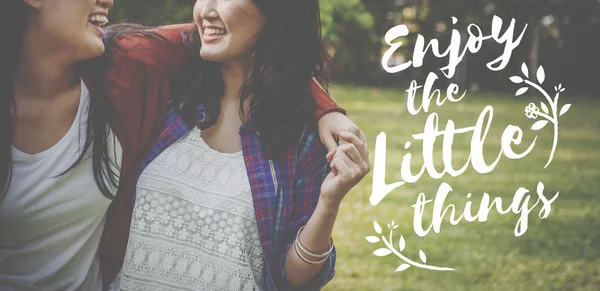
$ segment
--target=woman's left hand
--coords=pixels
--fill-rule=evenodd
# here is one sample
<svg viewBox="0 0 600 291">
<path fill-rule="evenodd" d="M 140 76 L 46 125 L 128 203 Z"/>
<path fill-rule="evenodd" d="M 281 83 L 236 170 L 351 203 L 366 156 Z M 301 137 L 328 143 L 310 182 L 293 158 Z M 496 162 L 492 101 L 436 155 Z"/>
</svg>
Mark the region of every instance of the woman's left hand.
<svg viewBox="0 0 600 291">
<path fill-rule="evenodd" d="M 321 200 L 330 207 L 338 207 L 345 196 L 370 170 L 370 163 L 368 157 L 368 151 L 366 145 L 357 135 L 347 132 L 341 132 L 339 136 L 342 143 L 334 149 L 336 150 L 327 155 L 332 158 L 330 165 L 332 169 L 322 184 L 321 189 Z"/>
</svg>

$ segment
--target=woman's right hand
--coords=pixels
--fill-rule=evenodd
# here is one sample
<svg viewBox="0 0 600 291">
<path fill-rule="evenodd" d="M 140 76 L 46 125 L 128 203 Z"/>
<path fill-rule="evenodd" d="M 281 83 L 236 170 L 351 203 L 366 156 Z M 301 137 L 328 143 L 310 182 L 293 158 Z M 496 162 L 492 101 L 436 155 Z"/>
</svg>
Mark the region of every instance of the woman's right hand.
<svg viewBox="0 0 600 291">
<path fill-rule="evenodd" d="M 336 148 L 330 163 L 332 170 L 328 175 L 322 184 L 321 189 L 321 201 L 329 207 L 338 207 L 345 196 L 355 185 L 359 183 L 370 170 L 370 163 L 368 157 L 369 156 L 366 144 L 359 137 L 352 133 L 346 132 L 342 132 L 339 136 L 341 141 L 340 145 Z"/>
</svg>

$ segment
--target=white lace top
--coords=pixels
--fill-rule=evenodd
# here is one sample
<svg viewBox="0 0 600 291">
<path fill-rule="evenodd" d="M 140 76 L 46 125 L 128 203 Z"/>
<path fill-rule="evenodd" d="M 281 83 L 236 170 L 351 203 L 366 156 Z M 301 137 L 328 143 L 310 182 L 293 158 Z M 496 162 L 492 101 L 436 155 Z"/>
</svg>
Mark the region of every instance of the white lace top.
<svg viewBox="0 0 600 291">
<path fill-rule="evenodd" d="M 230 154 L 217 152 L 209 147 L 200 136 L 200 130 L 196 128 L 159 155 L 144 171 L 139 179 L 129 239 L 123 267 L 116 280 L 111 285 L 110 290 L 267 290 L 262 276 L 263 257 L 248 178 L 242 152 Z"/>
</svg>

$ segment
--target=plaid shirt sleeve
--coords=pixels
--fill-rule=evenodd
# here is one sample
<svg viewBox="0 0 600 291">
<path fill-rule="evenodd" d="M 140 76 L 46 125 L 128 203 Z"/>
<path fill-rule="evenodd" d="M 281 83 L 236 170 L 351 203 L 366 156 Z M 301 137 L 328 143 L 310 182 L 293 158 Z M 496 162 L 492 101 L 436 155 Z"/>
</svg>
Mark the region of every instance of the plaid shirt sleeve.
<svg viewBox="0 0 600 291">
<path fill-rule="evenodd" d="M 297 168 L 295 186 L 291 203 L 292 210 L 288 227 L 283 237 L 284 249 L 283 247 L 280 262 L 280 268 L 283 280 L 281 280 L 285 286 L 281 286 L 278 290 L 291 290 L 292 288 L 289 283 L 285 278 L 285 263 L 289 247 L 293 244 L 297 233 L 300 227 L 305 225 L 314 212 L 319 199 L 321 186 L 330 170 L 329 165 L 326 159 L 327 150 L 321 142 L 318 133 L 316 131 L 307 131 L 303 137 L 298 150 Z M 334 247 L 328 260 L 314 279 L 301 288 L 301 290 L 320 290 L 333 278 L 336 259 L 336 252 Z"/>
</svg>

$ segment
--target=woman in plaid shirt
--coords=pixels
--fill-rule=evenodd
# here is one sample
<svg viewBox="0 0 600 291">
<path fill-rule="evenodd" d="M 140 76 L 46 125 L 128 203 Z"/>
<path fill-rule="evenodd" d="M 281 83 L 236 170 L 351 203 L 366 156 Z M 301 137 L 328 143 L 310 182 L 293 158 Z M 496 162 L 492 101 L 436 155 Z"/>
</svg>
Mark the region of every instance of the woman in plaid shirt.
<svg viewBox="0 0 600 291">
<path fill-rule="evenodd" d="M 198 0 L 194 10 L 195 28 L 188 36 L 190 47 L 200 48 L 200 56 L 184 70 L 160 137 L 143 162 L 136 185 L 130 233 L 122 269 L 109 289 L 123 290 L 319 290 L 333 277 L 336 254 L 331 234 L 341 201 L 351 188 L 359 182 L 370 169 L 366 145 L 353 133 L 340 133 L 340 146 L 329 152 L 321 142 L 313 119 L 315 106 L 310 87 L 313 76 L 322 84 L 328 83 L 325 69 L 331 61 L 323 45 L 320 33 L 318 0 Z"/>
</svg>

